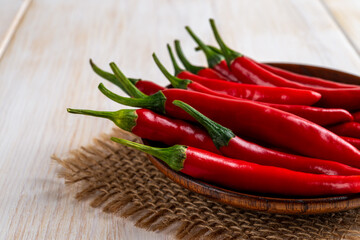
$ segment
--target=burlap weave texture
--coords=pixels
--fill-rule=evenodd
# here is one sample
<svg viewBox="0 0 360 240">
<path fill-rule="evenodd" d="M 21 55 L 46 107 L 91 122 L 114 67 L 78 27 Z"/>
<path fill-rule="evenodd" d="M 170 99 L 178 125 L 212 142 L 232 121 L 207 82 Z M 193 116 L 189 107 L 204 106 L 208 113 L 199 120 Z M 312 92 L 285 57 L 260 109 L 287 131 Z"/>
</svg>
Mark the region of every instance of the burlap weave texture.
<svg viewBox="0 0 360 240">
<path fill-rule="evenodd" d="M 100 207 L 109 214 L 115 213 L 123 217 L 130 217 L 136 226 L 153 231 L 167 231 L 179 239 L 360 239 L 360 210 L 353 210 L 337 213 L 308 216 L 292 216 L 248 211 L 215 202 L 185 189 L 168 179 L 152 165 L 145 154 L 139 152 L 112 142 L 110 136 L 120 137 L 135 140 L 134 136 L 116 129 L 109 135 L 104 135 L 94 140 L 93 144 L 71 152 L 70 157 L 65 159 L 53 158 L 63 166 L 58 176 L 65 178 L 65 182 L 71 186 L 76 183 L 80 184 L 81 191 L 76 193 L 76 198 L 80 200 L 91 198 L 91 207 Z"/>
</svg>

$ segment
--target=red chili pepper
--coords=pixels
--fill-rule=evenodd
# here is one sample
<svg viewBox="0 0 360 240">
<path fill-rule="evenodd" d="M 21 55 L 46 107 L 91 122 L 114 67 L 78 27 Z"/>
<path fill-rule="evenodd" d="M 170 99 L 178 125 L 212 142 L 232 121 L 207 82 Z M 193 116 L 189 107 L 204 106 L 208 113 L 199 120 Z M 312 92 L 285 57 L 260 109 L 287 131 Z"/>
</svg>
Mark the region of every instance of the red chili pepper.
<svg viewBox="0 0 360 240">
<path fill-rule="evenodd" d="M 341 138 L 342 138 L 346 141 L 348 142 L 352 145 L 358 149 L 360 149 L 360 139 L 356 138 L 349 137 L 345 137 L 341 136 Z"/>
<path fill-rule="evenodd" d="M 360 169 L 353 168 L 343 164 L 336 162 L 305 157 L 281 152 L 264 147 L 242 139 L 238 137 L 229 129 L 224 127 L 208 118 L 187 104 L 176 99 L 173 104 L 181 108 L 197 120 L 200 124 L 206 128 L 215 145 L 220 151 L 225 156 L 237 159 L 239 159 L 263 165 L 280 167 L 296 171 L 319 174 L 338 175 L 360 175 Z"/>
<path fill-rule="evenodd" d="M 222 156 L 199 149 L 181 145 L 177 145 L 167 148 L 156 148 L 125 140 L 116 138 L 110 138 L 116 142 L 131 147 L 152 155 L 162 160 L 171 168 L 198 179 L 211 183 L 233 189 L 243 191 L 284 195 L 299 196 L 311 196 L 334 195 L 354 193 L 360 192 L 360 176 L 333 176 L 298 172 L 276 167 L 264 166 Z"/>
<path fill-rule="evenodd" d="M 188 61 L 183 52 L 180 45 L 180 41 L 178 40 L 176 40 L 174 41 L 177 54 L 180 60 L 184 66 L 186 70 L 196 75 L 201 76 L 207 78 L 218 79 L 223 80 L 227 80 L 227 78 L 218 72 L 210 68 L 202 67 L 193 65 Z"/>
<path fill-rule="evenodd" d="M 256 63 L 259 65 L 263 68 L 277 75 L 287 79 L 293 81 L 310 86 L 316 87 L 335 88 L 353 88 L 360 87 L 359 85 L 350 84 L 344 83 L 334 82 L 326 79 L 299 74 L 279 68 L 267 64 L 261 63 Z M 222 54 L 221 50 L 213 46 L 209 45 L 208 46 L 208 47 L 217 53 Z M 196 50 L 201 50 L 200 48 L 196 48 Z"/>
<path fill-rule="evenodd" d="M 221 74 L 210 68 L 205 68 L 201 70 L 196 73 L 199 76 L 201 76 L 206 78 L 210 78 L 223 80 L 227 80 L 226 77 L 221 75 Z"/>
<path fill-rule="evenodd" d="M 262 104 L 291 113 L 309 120 L 317 124 L 322 125 L 326 125 L 335 124 L 348 121 L 352 121 L 353 119 L 351 114 L 345 110 L 341 109 L 328 109 L 320 108 L 298 105 L 286 105 L 280 104 L 260 103 Z M 169 73 L 154 54 L 153 56 L 154 60 L 159 68 L 166 77 L 171 83 L 173 87 L 178 88 L 205 93 L 208 94 L 225 98 L 238 99 L 239 98 L 228 95 L 214 91 L 210 89 L 195 81 L 192 81 L 188 79 L 180 79 L 173 76 Z M 174 57 L 170 46 L 168 45 L 168 50 L 175 70 L 175 74 L 179 75 L 185 72 L 184 70 L 180 69 Z M 146 90 L 145 94 L 152 95 L 151 92 Z M 150 85 L 149 90 L 153 89 Z"/>
<path fill-rule="evenodd" d="M 154 83 L 155 82 L 145 80 L 137 79 L 129 79 L 140 91 L 145 93 L 146 90 L 147 94 L 146 92 L 147 95 L 152 95 L 161 90 L 167 89 L 166 88 Z"/>
<path fill-rule="evenodd" d="M 213 51 L 198 38 L 187 25 L 186 29 L 193 39 L 194 39 L 205 54 L 208 62 L 209 67 L 216 70 L 218 72 L 224 76 L 225 76 L 228 81 L 237 82 L 241 82 L 230 70 L 223 56 Z"/>
<path fill-rule="evenodd" d="M 208 134 L 200 128 L 184 121 L 176 119 L 174 119 L 158 114 L 146 109 L 124 109 L 114 112 L 73 109 L 67 108 L 68 113 L 80 114 L 98 117 L 106 118 L 112 121 L 120 128 L 126 131 L 131 132 L 140 137 L 145 139 L 162 142 L 168 145 L 183 144 L 220 154 L 219 150 L 216 148 Z"/>
<path fill-rule="evenodd" d="M 258 103 L 291 113 L 315 123 L 322 126 L 326 126 L 340 123 L 349 121 L 353 121 L 352 115 L 348 111 L 341 109 L 320 108 L 316 107 L 307 106 L 299 105 L 294 105 L 276 104 Z M 190 87 L 185 89 L 193 91 L 205 93 L 212 95 L 217 96 L 234 99 L 238 98 L 216 92 L 215 93 L 205 87 L 197 86 L 190 85 Z M 153 86 L 154 83 L 147 81 L 143 81 L 140 91 L 147 95 L 154 95 Z M 173 86 L 181 88 L 182 84 L 177 82 L 175 79 L 172 84 Z M 146 85 L 149 84 L 149 87 Z"/>
<path fill-rule="evenodd" d="M 214 79 L 204 78 L 200 76 L 195 75 L 186 71 L 183 71 L 176 75 L 178 78 L 191 80 L 195 82 L 199 83 L 208 88 L 212 90 L 220 93 L 229 95 L 234 97 L 247 99 L 255 101 L 273 103 L 283 104 L 298 105 L 311 105 L 317 102 L 321 97 L 319 93 L 312 91 L 299 89 L 280 87 L 272 87 L 255 85 L 247 84 L 241 84 Z"/>
<path fill-rule="evenodd" d="M 291 113 L 308 120 L 321 126 L 325 126 L 347 122 L 353 121 L 352 115 L 347 111 L 343 109 L 337 108 L 323 108 L 307 106 L 299 105 L 274 104 L 273 104 L 263 103 L 261 104 L 266 105 L 290 113 Z"/>
<path fill-rule="evenodd" d="M 150 96 L 137 98 L 128 98 L 117 95 L 108 90 L 100 83 L 99 89 L 109 98 L 119 103 L 130 106 L 147 108 L 177 118 L 194 121 L 194 119 L 172 104 L 173 100 L 180 100 L 191 105 L 213 120 L 230 129 L 240 136 L 247 136 L 262 141 L 273 144 L 275 146 L 287 148 L 304 155 L 317 158 L 336 161 L 340 159 L 347 162 L 346 164 L 356 167 L 360 167 L 360 152 L 354 147 L 333 133 L 321 127 L 295 115 L 256 103 L 251 101 L 238 99 L 236 100 L 223 98 L 196 92 L 177 89 L 167 89 Z M 120 71 L 113 62 L 110 65 L 115 75 L 129 91 L 138 91 L 134 85 L 122 74 L 118 74 Z"/>
<path fill-rule="evenodd" d="M 360 124 L 360 111 L 352 113 L 352 115 L 354 119 L 355 122 L 359 122 Z"/>
<path fill-rule="evenodd" d="M 221 80 L 202 77 L 192 73 L 192 72 L 182 70 L 178 68 L 175 71 L 176 75 L 178 78 L 191 80 L 211 89 L 211 90 L 215 91 L 232 96 L 256 101 L 273 103 L 286 104 L 307 105 L 311 105 L 318 101 L 321 97 L 320 94 L 313 91 L 289 88 L 273 87 L 269 87 L 245 84 L 240 84 Z M 176 50 L 179 57 L 185 65 L 187 61 L 184 56 L 179 42 L 176 42 Z M 177 64 L 173 56 L 172 56 L 174 68 Z"/>
<path fill-rule="evenodd" d="M 267 86 L 273 86 L 286 87 L 310 90 L 320 93 L 322 97 L 316 104 L 318 106 L 336 108 L 342 108 L 348 110 L 355 110 L 360 109 L 360 88 L 323 88 L 306 86 L 302 84 L 290 81 L 271 72 L 261 67 L 257 63 L 241 54 L 232 50 L 225 45 L 218 33 L 213 20 L 211 20 L 211 25 L 215 36 L 227 60 L 234 75 L 243 82 L 246 83 Z"/>
<path fill-rule="evenodd" d="M 326 88 L 359 88 L 360 86 L 356 85 L 340 83 L 327 80 L 315 77 L 308 76 L 295 73 L 282 69 L 265 64 L 261 63 L 258 63 L 259 66 L 279 76 L 289 80 L 309 86 L 315 87 Z"/>
<path fill-rule="evenodd" d="M 360 140 L 360 123 L 356 122 L 345 122 L 347 123 L 338 124 L 327 128 L 331 131 L 340 136 L 344 136 L 348 137 L 359 138 Z"/>
<path fill-rule="evenodd" d="M 312 105 L 318 101 L 322 97 L 319 93 L 312 91 L 299 89 L 280 87 L 272 87 L 255 85 L 247 84 L 241 84 L 214 79 L 204 78 L 200 76 L 195 75 L 186 71 L 183 71 L 177 75 L 178 78 L 183 79 L 188 79 L 201 84 L 206 87 L 214 91 L 224 94 L 239 98 L 262 102 L 283 104 L 298 105 Z"/>
</svg>

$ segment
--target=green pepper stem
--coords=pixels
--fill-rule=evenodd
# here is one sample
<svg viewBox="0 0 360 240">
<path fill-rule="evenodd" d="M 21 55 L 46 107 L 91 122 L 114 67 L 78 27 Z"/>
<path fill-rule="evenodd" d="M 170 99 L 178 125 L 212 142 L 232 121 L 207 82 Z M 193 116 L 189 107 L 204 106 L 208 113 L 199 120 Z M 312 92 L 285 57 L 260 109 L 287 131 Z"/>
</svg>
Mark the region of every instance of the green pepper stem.
<svg viewBox="0 0 360 240">
<path fill-rule="evenodd" d="M 142 98 L 147 97 L 147 95 L 143 93 L 138 89 L 135 86 L 120 70 L 113 61 L 111 64 L 110 62 L 110 66 L 115 76 L 120 83 L 124 89 L 126 93 L 132 97 L 138 98 Z"/>
<path fill-rule="evenodd" d="M 224 56 L 229 66 L 230 66 L 231 63 L 235 58 L 240 57 L 243 55 L 229 48 L 224 42 L 220 36 L 216 27 L 215 22 L 213 19 L 210 19 L 210 24 L 214 35 L 216 40 L 219 45 Z"/>
<path fill-rule="evenodd" d="M 175 58 L 171 48 L 169 44 L 167 44 L 167 47 L 171 60 L 172 63 L 175 71 L 175 76 L 184 71 L 184 70 L 180 68 Z"/>
<path fill-rule="evenodd" d="M 201 125 L 205 127 L 213 141 L 216 147 L 219 149 L 224 146 L 227 146 L 230 140 L 235 137 L 235 134 L 229 129 L 222 126 L 204 115 L 189 105 L 183 102 L 178 100 L 173 100 L 173 104 L 181 108 L 198 121 Z"/>
<path fill-rule="evenodd" d="M 112 112 L 106 111 L 99 111 L 80 109 L 74 109 L 68 108 L 67 110 L 69 113 L 86 115 L 91 116 L 104 118 L 108 119 L 112 121 L 120 128 L 127 131 L 131 132 L 132 128 L 137 125 L 136 124 L 137 117 L 136 110 L 132 109 L 124 109 L 117 111 Z"/>
<path fill-rule="evenodd" d="M 224 58 L 223 56 L 213 51 L 199 39 L 199 37 L 194 34 L 190 27 L 186 26 L 186 29 L 190 35 L 200 47 L 202 49 L 206 56 L 208 63 L 209 67 L 212 68 L 221 62 Z"/>
<path fill-rule="evenodd" d="M 150 96 L 147 96 L 143 98 L 129 98 L 120 96 L 108 90 L 101 82 L 98 87 L 101 92 L 106 96 L 112 100 L 118 103 L 123 104 L 128 106 L 144 108 L 150 109 L 157 112 L 165 114 L 165 106 L 166 98 L 164 94 L 160 91 Z"/>
<path fill-rule="evenodd" d="M 221 50 L 221 49 L 218 48 L 212 45 L 206 45 L 215 52 L 221 54 L 223 54 Z M 202 50 L 198 45 L 195 49 L 195 51 L 201 51 Z"/>
<path fill-rule="evenodd" d="M 186 70 L 192 73 L 197 74 L 200 70 L 204 69 L 204 67 L 196 66 L 191 64 L 185 56 L 183 52 L 181 47 L 179 39 L 174 41 L 175 45 L 176 52 L 178 56 L 178 57 L 182 63 L 185 67 Z"/>
<path fill-rule="evenodd" d="M 170 82 L 171 84 L 174 88 L 187 89 L 187 85 L 191 83 L 193 81 L 181 79 L 174 76 L 169 73 L 166 69 L 161 63 L 157 57 L 155 53 L 152 54 L 153 58 L 156 64 L 160 70 Z"/>
<path fill-rule="evenodd" d="M 120 88 L 121 89 L 129 95 L 130 95 L 123 87 L 121 82 L 118 80 L 114 74 L 107 72 L 101 69 L 90 59 L 90 64 L 94 72 L 100 76 L 101 77 L 109 81 Z M 133 85 L 134 85 L 141 79 L 128 78 Z"/>
<path fill-rule="evenodd" d="M 177 171 L 179 171 L 184 168 L 184 164 L 186 157 L 186 151 L 187 147 L 182 145 L 176 145 L 166 148 L 157 148 L 141 144 L 123 139 L 112 137 L 111 140 L 113 141 L 121 144 L 141 151 L 154 156 L 158 158 L 163 161 L 173 169 Z"/>
<path fill-rule="evenodd" d="M 94 72 L 101 77 L 109 81 L 120 88 L 124 91 L 125 91 L 122 85 L 113 74 L 105 71 L 101 69 L 90 59 L 90 64 Z"/>
</svg>

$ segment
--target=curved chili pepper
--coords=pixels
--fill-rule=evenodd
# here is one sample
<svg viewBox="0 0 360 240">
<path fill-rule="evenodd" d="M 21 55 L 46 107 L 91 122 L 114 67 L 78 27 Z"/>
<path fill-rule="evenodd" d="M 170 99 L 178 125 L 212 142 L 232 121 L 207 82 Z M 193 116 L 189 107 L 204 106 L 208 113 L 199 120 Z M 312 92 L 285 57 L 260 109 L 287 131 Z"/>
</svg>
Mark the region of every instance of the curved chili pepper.
<svg viewBox="0 0 360 240">
<path fill-rule="evenodd" d="M 313 91 L 296 89 L 290 88 L 272 87 L 260 86 L 248 84 L 239 84 L 237 83 L 202 77 L 194 74 L 188 71 L 180 70 L 176 70 L 176 76 L 181 79 L 186 79 L 191 80 L 211 89 L 214 91 L 240 98 L 263 102 L 284 104 L 307 105 L 311 105 L 318 101 L 321 97 L 320 94 Z M 187 61 L 184 56 L 179 42 L 176 42 L 176 50 L 178 55 L 180 59 L 185 59 L 181 62 L 185 62 Z M 174 66 L 174 60 L 173 63 Z"/>
<path fill-rule="evenodd" d="M 206 78 L 217 79 L 223 80 L 227 80 L 227 78 L 218 72 L 210 68 L 203 67 L 197 66 L 192 65 L 185 56 L 181 48 L 179 39 L 174 41 L 176 51 L 179 58 L 182 63 L 187 71 L 199 76 Z"/>
<path fill-rule="evenodd" d="M 282 69 L 265 64 L 261 63 L 257 63 L 259 66 L 275 74 L 288 80 L 303 84 L 309 86 L 313 87 L 328 88 L 359 88 L 360 86 L 351 84 L 347 84 L 330 81 L 328 80 L 315 77 L 308 76 L 295 73 Z"/>
<path fill-rule="evenodd" d="M 111 99 L 119 103 L 130 106 L 147 108 L 177 118 L 194 121 L 194 119 L 177 107 L 171 103 L 175 100 L 180 100 L 191 105 L 213 120 L 230 129 L 240 136 L 245 136 L 269 143 L 275 146 L 287 148 L 304 155 L 317 158 L 336 161 L 340 159 L 347 162 L 345 164 L 355 167 L 360 167 L 360 152 L 354 147 L 333 133 L 311 122 L 292 114 L 259 104 L 251 101 L 239 99 L 236 100 L 218 97 L 202 93 L 177 89 L 168 89 L 160 91 L 150 96 L 139 98 L 128 98 L 117 95 L 108 90 L 100 83 L 99 88 L 102 93 Z M 118 74 L 119 70 L 113 62 L 110 65 L 116 77 L 131 91 L 138 91 L 134 85 L 122 75 Z"/>
<path fill-rule="evenodd" d="M 242 139 L 238 137 L 229 129 L 224 127 L 205 116 L 187 104 L 176 99 L 173 104 L 181 108 L 198 121 L 207 130 L 215 145 L 220 151 L 225 156 L 237 159 L 239 159 L 263 165 L 280 167 L 296 171 L 319 174 L 338 175 L 360 175 L 360 169 L 353 168 L 343 164 L 336 162 L 311 158 L 289 154 L 266 148 L 248 141 Z"/>
<path fill-rule="evenodd" d="M 328 127 L 329 130 L 340 136 L 351 137 L 360 139 L 360 123 L 356 122 L 346 122 L 344 123 L 343 123 Z"/>
<path fill-rule="evenodd" d="M 236 190 L 263 193 L 297 196 L 312 196 L 333 195 L 355 193 L 360 192 L 360 176 L 333 176 L 318 174 L 303 173 L 277 167 L 265 166 L 240 160 L 225 157 L 199 149 L 182 145 L 177 145 L 167 148 L 157 148 L 148 146 L 122 139 L 114 138 L 110 139 L 123 145 L 131 147 L 152 155 L 163 161 L 171 168 L 175 170 L 204 181 Z"/>
<path fill-rule="evenodd" d="M 341 109 L 328 109 L 297 105 L 272 104 L 268 103 L 260 103 L 262 104 L 291 113 L 304 118 L 322 126 L 340 123 L 353 120 L 352 115 L 345 110 Z M 155 55 L 153 54 L 154 60 L 161 71 L 171 83 L 173 87 L 178 88 L 191 90 L 208 94 L 221 97 L 235 99 L 239 99 L 239 98 L 228 95 L 214 91 L 196 82 L 192 81 L 188 79 L 180 79 L 173 76 L 168 72 Z M 175 74 L 179 75 L 185 72 L 184 70 L 180 69 L 175 59 L 171 50 L 170 46 L 168 45 L 168 50 L 175 70 Z M 146 90 L 144 93 L 152 96 L 151 92 Z M 152 88 L 150 85 L 150 90 Z"/>
<path fill-rule="evenodd" d="M 343 109 L 339 109 L 321 108 L 308 106 L 298 105 L 275 104 L 259 103 L 264 105 L 278 109 L 286 112 L 291 113 L 315 123 L 322 126 L 326 126 L 340 123 L 344 122 L 353 121 L 352 115 L 347 111 Z M 190 87 L 185 89 L 199 92 L 206 93 L 211 95 L 233 99 L 237 99 L 237 98 L 210 90 L 205 87 L 192 87 L 192 89 L 190 84 Z M 153 87 L 154 83 L 144 80 L 139 90 L 145 94 L 150 95 L 154 95 Z M 175 79 L 170 81 L 175 88 L 180 88 L 184 86 L 183 84 Z M 149 87 L 147 86 L 149 83 Z"/>
<path fill-rule="evenodd" d="M 221 74 L 226 77 L 227 80 L 234 82 L 242 82 L 237 77 L 237 76 L 232 73 L 229 68 L 223 56 L 213 51 L 198 38 L 187 25 L 186 29 L 190 35 L 203 51 L 204 52 L 208 62 L 209 67 L 213 69 L 214 69 Z"/>
<path fill-rule="evenodd" d="M 256 63 L 265 69 L 277 75 L 287 79 L 293 81 L 306 85 L 315 87 L 336 88 L 353 88 L 360 87 L 359 85 L 335 82 L 325 79 L 316 77 L 308 76 L 296 73 L 283 69 L 276 67 L 263 63 Z M 210 49 L 219 54 L 223 54 L 221 50 L 213 46 L 209 45 L 207 45 Z M 197 51 L 202 49 L 198 47 L 194 49 Z"/>
<path fill-rule="evenodd" d="M 355 110 L 360 109 L 360 88 L 329 88 L 311 87 L 295 82 L 290 81 L 271 72 L 263 68 L 251 59 L 228 48 L 223 41 L 218 33 L 213 20 L 211 19 L 210 21 L 215 37 L 221 48 L 226 58 L 230 65 L 230 68 L 234 75 L 243 82 L 246 83 L 267 86 L 273 86 L 286 87 L 310 90 L 320 93 L 322 97 L 316 104 L 318 106 L 336 108 L 342 108 L 348 110 Z"/>
<path fill-rule="evenodd" d="M 245 82 L 245 78 L 249 80 L 247 83 L 252 83 L 260 85 L 272 86 L 289 87 L 301 89 L 305 89 L 315 91 L 321 94 L 321 98 L 316 104 L 317 106 L 326 107 L 339 108 L 343 108 L 349 110 L 355 110 L 360 109 L 360 88 L 339 88 L 335 89 L 325 88 L 311 87 L 292 82 L 278 76 L 268 71 L 263 69 L 250 59 L 243 56 L 237 58 L 232 62 L 231 67 L 232 71 L 238 76 L 242 75 Z"/>
<path fill-rule="evenodd" d="M 360 140 L 359 138 L 345 137 L 341 136 L 341 138 L 348 142 L 352 145 L 358 149 L 360 149 Z"/>
<path fill-rule="evenodd" d="M 140 137 L 145 139 L 162 142 L 168 145 L 180 144 L 184 144 L 216 153 L 220 154 L 219 150 L 216 148 L 208 134 L 200 128 L 184 121 L 176 119 L 174 119 L 158 114 L 146 109 L 124 109 L 114 112 L 73 109 L 67 108 L 68 113 L 80 114 L 104 118 L 108 119 L 115 123 L 118 127 L 126 131 L 131 132 Z"/>
<path fill-rule="evenodd" d="M 229 95 L 234 97 L 247 99 L 255 101 L 273 103 L 283 104 L 298 105 L 312 105 L 318 101 L 322 97 L 319 93 L 312 91 L 299 89 L 280 87 L 272 87 L 256 85 L 246 84 L 242 84 L 214 79 L 204 78 L 200 76 L 195 75 L 186 71 L 183 71 L 176 75 L 178 78 L 191 80 L 195 82 L 199 83 L 208 88 L 212 90 L 220 93 Z"/>
</svg>

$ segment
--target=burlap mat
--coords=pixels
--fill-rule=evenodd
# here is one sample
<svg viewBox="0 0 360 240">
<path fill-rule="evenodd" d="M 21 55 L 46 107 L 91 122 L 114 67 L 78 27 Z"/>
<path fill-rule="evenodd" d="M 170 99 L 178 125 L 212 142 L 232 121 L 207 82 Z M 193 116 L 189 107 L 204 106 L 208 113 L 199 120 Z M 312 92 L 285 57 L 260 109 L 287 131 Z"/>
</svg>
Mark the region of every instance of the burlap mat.
<svg viewBox="0 0 360 240">
<path fill-rule="evenodd" d="M 76 199 L 91 199 L 90 206 L 95 207 L 101 207 L 105 212 L 131 218 L 137 227 L 143 228 L 153 231 L 166 231 L 180 239 L 317 239 L 360 239 L 360 210 L 354 210 L 338 213 L 308 216 L 292 216 L 246 211 L 211 201 L 202 196 L 191 192 L 172 182 L 154 167 L 144 154 L 112 142 L 110 136 L 121 137 L 134 140 L 136 138 L 119 130 L 115 130 L 112 134 L 102 136 L 94 141 L 93 145 L 81 148 L 70 153 L 70 157 L 63 159 L 52 157 L 63 167 L 59 174 L 70 187 L 79 182 L 81 191 L 76 194 Z"/>
</svg>

